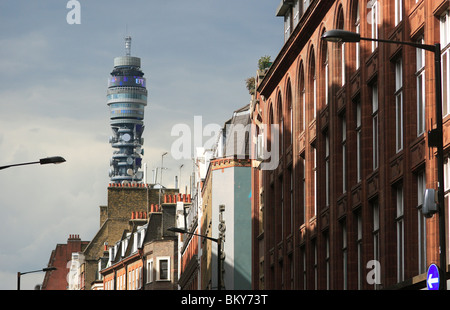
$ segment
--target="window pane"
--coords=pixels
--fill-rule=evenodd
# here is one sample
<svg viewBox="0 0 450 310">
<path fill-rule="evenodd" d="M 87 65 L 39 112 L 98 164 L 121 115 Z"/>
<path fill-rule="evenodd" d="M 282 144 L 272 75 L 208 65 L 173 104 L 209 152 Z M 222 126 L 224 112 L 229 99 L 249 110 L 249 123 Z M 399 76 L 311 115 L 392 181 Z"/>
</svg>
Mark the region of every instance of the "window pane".
<svg viewBox="0 0 450 310">
<path fill-rule="evenodd" d="M 402 117 L 403 119 L 402 110 L 402 93 L 400 92 L 396 97 L 396 139 L 397 149 L 395 150 L 399 151 L 402 149 L 403 145 L 403 122 Z"/>
<path fill-rule="evenodd" d="M 418 135 L 421 135 L 425 130 L 425 110 L 424 89 L 424 79 L 423 74 L 420 74 L 417 78 L 417 127 L 418 125 L 417 131 Z"/>
<path fill-rule="evenodd" d="M 168 261 L 166 260 L 160 260 L 160 280 L 167 280 L 168 278 Z"/>
<path fill-rule="evenodd" d="M 442 85 L 442 89 L 443 95 L 442 93 L 443 110 L 443 114 L 444 116 L 448 114 L 448 102 L 449 100 L 448 95 L 449 81 L 448 76 L 449 72 L 448 67 L 448 51 L 443 54 L 442 59 L 442 78 L 443 80 Z"/>
</svg>

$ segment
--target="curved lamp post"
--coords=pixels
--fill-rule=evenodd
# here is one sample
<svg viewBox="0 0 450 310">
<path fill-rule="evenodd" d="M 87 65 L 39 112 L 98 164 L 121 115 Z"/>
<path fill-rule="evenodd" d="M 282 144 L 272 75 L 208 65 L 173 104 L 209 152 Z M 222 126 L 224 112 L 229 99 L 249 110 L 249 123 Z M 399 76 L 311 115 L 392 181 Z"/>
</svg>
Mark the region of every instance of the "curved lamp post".
<svg viewBox="0 0 450 310">
<path fill-rule="evenodd" d="M 164 152 L 161 156 L 161 168 L 160 175 L 161 173 L 160 177 L 159 192 L 159 197 L 158 199 L 159 203 L 159 207 L 161 207 L 161 199 L 162 183 L 162 175 L 164 167 L 163 166 L 163 160 L 164 156 L 168 154 L 168 152 Z"/>
<path fill-rule="evenodd" d="M 53 156 L 55 157 L 51 157 L 43 158 L 38 161 L 30 162 L 15 164 L 8 165 L 4 166 L 0 166 L 0 170 L 5 169 L 10 167 L 28 165 L 35 164 L 39 164 L 43 165 L 48 164 L 57 164 L 62 163 L 66 161 L 63 157 L 59 156 Z"/>
<path fill-rule="evenodd" d="M 0 166 L 0 170 L 16 166 L 30 165 L 33 164 L 39 164 L 43 165 L 48 164 L 57 164 L 62 163 L 66 161 L 63 157 L 59 156 L 53 156 L 55 157 L 51 157 L 43 158 L 38 161 L 15 164 L 13 164 L 4 166 Z M 17 290 L 20 290 L 20 281 L 21 275 L 27 274 L 30 273 L 41 272 L 52 271 L 58 269 L 55 267 L 49 267 L 38 270 L 25 272 L 18 272 L 17 275 Z"/>
<path fill-rule="evenodd" d="M 22 275 L 30 273 L 43 272 L 52 271 L 58 269 L 55 267 L 49 267 L 38 270 L 25 272 L 18 272 L 17 275 L 17 290 L 20 290 L 20 281 L 21 275 Z"/>
<path fill-rule="evenodd" d="M 221 266 L 221 254 L 220 256 L 221 250 L 221 238 L 213 238 L 211 237 L 198 234 L 189 232 L 189 231 L 175 227 L 171 227 L 166 230 L 177 233 L 181 233 L 193 235 L 208 239 L 212 241 L 217 243 L 218 247 L 217 254 L 217 261 L 218 267 L 217 265 L 218 275 L 218 290 L 221 290 L 222 277 Z"/>
<path fill-rule="evenodd" d="M 444 186 L 443 145 L 443 134 L 441 80 L 441 45 L 438 43 L 431 45 L 409 42 L 361 37 L 359 33 L 336 29 L 325 32 L 322 36 L 322 40 L 333 42 L 347 42 L 372 41 L 385 43 L 406 45 L 429 51 L 434 53 L 435 79 L 435 94 L 436 100 L 435 104 L 436 114 L 436 128 L 428 132 L 428 147 L 437 147 L 438 171 L 438 199 L 440 252 L 440 257 L 441 281 L 440 290 L 447 290 L 446 277 L 447 268 L 446 259 L 445 226 Z"/>
</svg>

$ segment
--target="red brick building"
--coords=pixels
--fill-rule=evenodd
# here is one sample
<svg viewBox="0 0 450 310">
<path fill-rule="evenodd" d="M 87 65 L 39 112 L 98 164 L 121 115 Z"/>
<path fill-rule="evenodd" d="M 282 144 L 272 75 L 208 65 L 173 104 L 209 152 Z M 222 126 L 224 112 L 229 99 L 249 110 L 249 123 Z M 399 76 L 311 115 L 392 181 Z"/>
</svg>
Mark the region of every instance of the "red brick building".
<svg viewBox="0 0 450 310">
<path fill-rule="evenodd" d="M 98 261 L 103 255 L 105 244 L 112 245 L 123 237 L 123 231 L 127 230 L 131 231 L 130 222 L 132 214 L 141 213 L 147 213 L 152 211 L 152 207 L 159 203 L 159 189 L 150 184 L 117 184 L 111 183 L 108 187 L 107 192 L 108 200 L 106 206 L 100 206 L 100 226 L 97 232 L 83 252 L 84 258 L 84 262 L 80 271 L 82 278 L 81 282 L 85 285 L 81 289 L 89 290 L 95 285 L 99 285 Z M 165 188 L 165 194 L 174 194 L 178 193 L 178 189 L 171 189 Z"/>
<path fill-rule="evenodd" d="M 158 205 L 152 205 L 148 214 L 144 212 L 132 212 L 129 222 L 129 228 L 123 231 L 121 238 L 111 245 L 104 245 L 104 255 L 98 259 L 98 278 L 103 280 L 103 285 L 97 285 L 105 290 L 177 290 L 178 274 L 178 236 L 166 229 L 175 226 L 176 212 L 181 212 L 185 204 L 190 204 L 190 195 L 175 194 L 164 196 L 164 201 L 160 208 Z"/>
<path fill-rule="evenodd" d="M 69 270 L 70 266 L 70 262 L 72 259 L 72 253 L 78 253 L 83 251 L 87 245 L 88 245 L 89 241 L 81 241 L 79 235 L 70 235 L 67 240 L 67 244 L 57 244 L 56 248 L 52 252 L 49 261 L 48 266 L 56 267 L 58 269 L 51 271 L 47 271 L 44 277 L 43 283 L 41 289 L 44 290 L 66 290 L 69 284 L 67 277 Z"/>
<path fill-rule="evenodd" d="M 252 176 L 253 248 L 253 289 L 344 289 L 423 288 L 427 265 L 439 262 L 438 213 L 428 220 L 421 212 L 424 188 L 437 188 L 437 162 L 434 148 L 428 148 L 428 132 L 436 126 L 434 54 L 405 45 L 365 41 L 358 43 L 327 43 L 320 38 L 329 29 L 342 29 L 360 33 L 362 37 L 430 44 L 440 42 L 442 47 L 444 150 L 448 159 L 450 96 L 449 40 L 450 30 L 449 0 L 386 0 L 292 1 L 282 0 L 276 14 L 284 18 L 285 42 L 269 70 L 257 76 L 256 93 L 252 101 L 253 120 L 255 124 L 279 124 L 279 143 L 275 144 L 269 127 L 265 132 L 270 138 L 266 142 L 280 151 L 277 169 L 261 169 L 263 162 L 256 162 Z M 445 159 L 445 190 L 449 189 L 448 166 Z M 259 125 L 259 134 L 265 129 Z"/>
</svg>

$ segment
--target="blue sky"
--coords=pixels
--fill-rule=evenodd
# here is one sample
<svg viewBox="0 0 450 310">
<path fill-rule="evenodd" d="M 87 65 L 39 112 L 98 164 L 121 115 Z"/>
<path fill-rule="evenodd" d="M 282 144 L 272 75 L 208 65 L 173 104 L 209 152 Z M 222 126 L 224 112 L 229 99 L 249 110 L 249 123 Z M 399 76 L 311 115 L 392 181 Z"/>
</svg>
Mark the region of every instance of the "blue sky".
<svg viewBox="0 0 450 310">
<path fill-rule="evenodd" d="M 1 170 L 0 223 L 0 289 L 16 289 L 16 273 L 44 268 L 47 264 L 51 253 L 58 243 L 65 243 L 70 234 L 79 234 L 82 240 L 90 241 L 99 228 L 99 205 L 106 205 L 109 163 L 112 152 L 108 139 L 111 133 L 106 98 L 107 79 L 113 67 L 113 57 L 125 55 L 124 38 L 126 34 L 132 36 L 131 54 L 141 58 L 149 93 L 148 105 L 145 112 L 144 151 L 143 162 L 147 163 L 149 172 L 160 164 L 161 154 L 169 149 L 177 137 L 170 136 L 172 127 L 177 124 L 193 125 L 194 116 L 202 116 L 203 127 L 210 123 L 222 125 L 231 116 L 233 111 L 249 103 L 250 98 L 245 85 L 245 79 L 256 74 L 258 58 L 265 55 L 275 58 L 283 45 L 283 20 L 274 14 L 279 1 L 261 0 L 177 0 L 81 1 L 81 24 L 69 25 L 65 19 L 70 10 L 66 8 L 67 1 L 46 0 L 34 1 L 0 1 L 0 67 L 2 71 L 0 78 L 0 165 L 33 161 L 48 156 L 61 155 L 68 161 L 64 164 L 47 166 L 32 165 Z M 164 185 L 171 187 L 182 163 L 182 185 L 188 180 L 192 165 L 189 160 L 176 160 L 169 155 L 164 158 Z M 36 284 L 42 283 L 43 272 L 22 276 L 21 289 L 33 289 Z"/>
</svg>

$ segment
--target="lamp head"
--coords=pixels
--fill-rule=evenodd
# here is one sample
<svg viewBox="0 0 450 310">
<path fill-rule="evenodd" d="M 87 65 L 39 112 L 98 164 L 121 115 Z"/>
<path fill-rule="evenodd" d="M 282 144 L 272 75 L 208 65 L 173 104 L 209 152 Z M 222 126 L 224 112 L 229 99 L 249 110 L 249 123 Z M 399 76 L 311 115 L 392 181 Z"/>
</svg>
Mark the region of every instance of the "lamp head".
<svg viewBox="0 0 450 310">
<path fill-rule="evenodd" d="M 359 42 L 361 39 L 360 35 L 361 34 L 348 31 L 336 29 L 328 31 L 327 31 L 321 36 L 322 40 L 333 42 Z"/>
<path fill-rule="evenodd" d="M 52 271 L 58 269 L 55 267 L 46 267 L 48 268 L 44 268 L 41 270 L 45 272 L 48 271 Z"/>
<path fill-rule="evenodd" d="M 177 233 L 186 233 L 186 230 L 175 227 L 171 227 L 166 230 Z"/>
<path fill-rule="evenodd" d="M 55 164 L 62 163 L 66 161 L 63 157 L 59 156 L 55 156 L 53 157 L 49 157 L 40 159 L 39 163 L 42 165 L 44 164 L 48 164 L 52 163 Z"/>
</svg>

